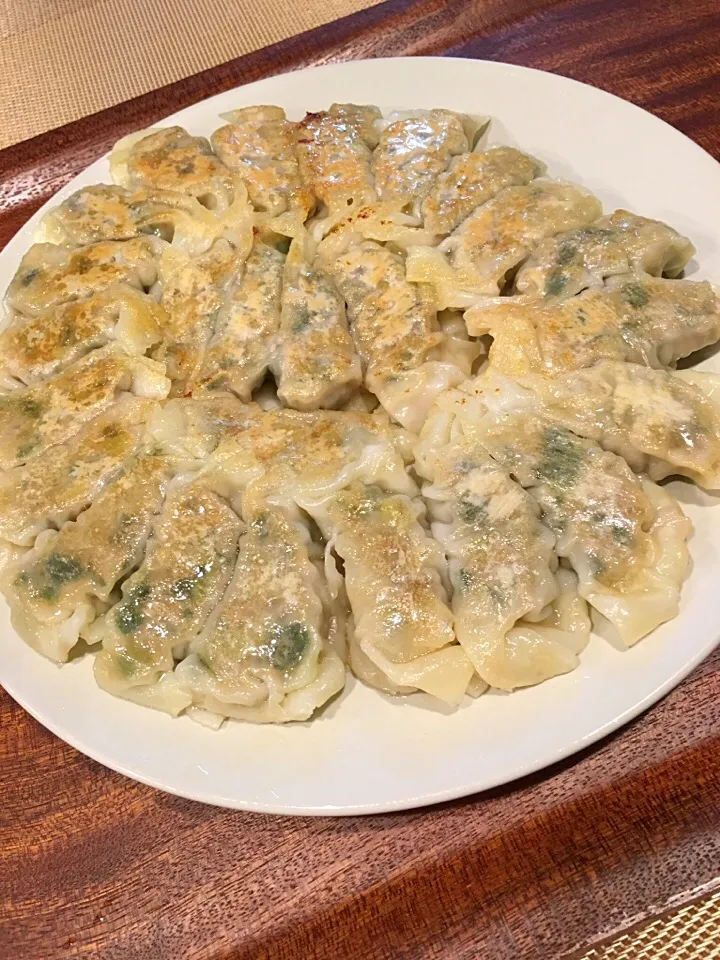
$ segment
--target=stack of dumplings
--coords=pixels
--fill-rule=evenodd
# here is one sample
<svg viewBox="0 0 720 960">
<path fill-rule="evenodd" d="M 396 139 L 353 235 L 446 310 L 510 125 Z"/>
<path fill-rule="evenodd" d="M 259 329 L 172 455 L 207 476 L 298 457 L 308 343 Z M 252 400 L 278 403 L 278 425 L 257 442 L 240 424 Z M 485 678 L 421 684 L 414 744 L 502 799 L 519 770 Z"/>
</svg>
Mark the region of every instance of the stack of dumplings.
<svg viewBox="0 0 720 960">
<path fill-rule="evenodd" d="M 710 282 L 682 278 L 695 247 L 670 226 L 621 209 L 608 214 L 588 189 L 550 177 L 543 161 L 510 146 L 487 146 L 489 121 L 438 108 L 383 115 L 374 105 L 335 104 L 294 123 L 275 105 L 234 109 L 208 140 L 176 126 L 146 130 L 119 141 L 109 158 L 112 184 L 83 187 L 46 214 L 7 291 L 0 345 L 0 537 L 3 562 L 0 581 L 18 635 L 54 662 L 90 655 L 98 684 L 112 694 L 217 728 L 225 718 L 272 723 L 309 720 L 344 687 L 349 672 L 388 696 L 424 695 L 454 706 L 491 688 L 511 692 L 575 669 L 597 616 L 628 647 L 677 614 L 688 563 L 689 522 L 662 480 L 677 474 L 709 489 L 720 488 L 720 378 L 677 362 L 720 340 L 720 297 Z"/>
</svg>

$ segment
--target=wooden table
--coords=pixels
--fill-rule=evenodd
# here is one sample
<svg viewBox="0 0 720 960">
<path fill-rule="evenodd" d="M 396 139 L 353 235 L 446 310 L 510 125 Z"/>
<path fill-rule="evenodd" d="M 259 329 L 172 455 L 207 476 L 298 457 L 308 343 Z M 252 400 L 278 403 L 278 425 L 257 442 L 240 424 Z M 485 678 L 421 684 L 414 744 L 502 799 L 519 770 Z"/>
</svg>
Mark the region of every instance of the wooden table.
<svg viewBox="0 0 720 960">
<path fill-rule="evenodd" d="M 0 921 L 0 957 L 16 960 L 96 956 L 113 960 L 312 960 L 316 958 L 442 958 L 446 960 L 544 960 L 564 955 L 643 918 L 720 886 L 720 652 L 716 652 L 673 693 L 623 731 L 576 758 L 512 786 L 422 812 L 342 820 L 277 818 L 219 810 L 167 796 L 108 772 L 51 736 L 3 694 L 0 700 L 0 768 L 2 772 L 2 890 L 7 899 Z M 391 0 L 371 10 L 212 70 L 0 153 L 0 243 L 4 243 L 40 204 L 122 135 L 210 94 L 284 70 L 342 59 L 409 54 L 440 54 L 502 60 L 558 72 L 594 84 L 649 108 L 720 157 L 720 5 L 714 0 L 660 3 L 643 0 L 484 0 Z"/>
</svg>

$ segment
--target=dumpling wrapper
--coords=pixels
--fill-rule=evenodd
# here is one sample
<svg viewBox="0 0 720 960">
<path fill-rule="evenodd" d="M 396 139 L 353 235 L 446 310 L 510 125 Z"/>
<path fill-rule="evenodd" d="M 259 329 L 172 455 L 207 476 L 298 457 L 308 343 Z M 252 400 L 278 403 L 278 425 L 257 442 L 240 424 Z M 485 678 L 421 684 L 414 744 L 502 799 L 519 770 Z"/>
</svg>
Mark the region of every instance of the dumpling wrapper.
<svg viewBox="0 0 720 960">
<path fill-rule="evenodd" d="M 67 523 L 58 531 L 45 531 L 38 536 L 35 546 L 3 574 L 2 590 L 10 606 L 12 623 L 22 638 L 50 659 L 62 662 L 68 659 L 82 632 L 106 605 L 117 582 L 133 570 L 141 561 L 154 516 L 159 512 L 171 471 L 168 461 L 156 456 L 141 456 L 135 461 L 131 461 L 117 479 L 106 487 L 76 521 Z"/>
<path fill-rule="evenodd" d="M 118 476 L 125 462 L 139 447 L 143 438 L 145 423 L 154 405 L 152 401 L 125 395 L 111 407 L 86 425 L 63 445 L 52 447 L 23 466 L 17 467 L 0 475 L 0 539 L 19 545 L 30 545 L 38 533 L 50 526 L 59 527 L 68 520 L 74 518 L 98 496 L 105 486 Z"/>
<path fill-rule="evenodd" d="M 87 629 L 85 636 L 89 643 L 102 642 L 102 650 L 95 659 L 95 676 L 100 686 L 111 693 L 176 715 L 192 703 L 192 698 L 173 675 L 175 661 L 184 658 L 191 640 L 199 633 L 222 596 L 233 572 L 242 525 L 239 518 L 224 500 L 198 483 L 183 483 L 179 477 L 154 525 L 154 531 L 142 565 L 122 586 L 122 599 Z"/>
<path fill-rule="evenodd" d="M 658 276 L 678 277 L 696 251 L 691 242 L 665 223 L 636 215 L 619 208 L 613 213 L 589 225 L 543 241 L 519 271 L 515 280 L 515 287 L 520 294 L 568 297 L 574 296 L 585 288 L 601 286 L 604 280 L 612 276 L 635 272 Z"/>
<path fill-rule="evenodd" d="M 605 361 L 588 368 L 551 378 L 536 376 L 521 378 L 520 383 L 538 398 L 546 415 L 579 435 L 596 441 L 604 448 L 622 456 L 636 472 L 646 473 L 656 481 L 673 474 L 680 474 L 709 489 L 720 488 L 720 376 L 699 371 L 669 372 L 634 364 Z"/>
<path fill-rule="evenodd" d="M 507 690 L 535 684 L 577 667 L 573 638 L 563 638 L 559 616 L 566 605 L 564 601 L 550 633 L 535 628 L 535 623 L 521 622 L 523 617 L 536 622 L 545 616 L 547 606 L 558 599 L 557 559 L 554 553 L 555 537 L 540 519 L 540 509 L 532 497 L 510 477 L 506 469 L 491 458 L 477 438 L 463 429 L 463 421 L 448 411 L 436 410 L 431 414 L 415 447 L 415 468 L 429 481 L 422 491 L 429 508 L 432 532 L 448 558 L 455 632 L 459 642 L 482 680 L 492 687 Z"/>
<path fill-rule="evenodd" d="M 162 307 L 148 296 L 124 284 L 116 284 L 86 300 L 66 304 L 29 318 L 18 316 L 11 318 L 9 325 L 0 332 L 0 364 L 4 375 L 29 385 L 35 384 L 59 373 L 93 349 L 115 342 L 128 354 L 141 356 L 152 346 L 160 341 L 168 317 Z"/>
<path fill-rule="evenodd" d="M 247 515 L 248 530 L 240 539 L 236 570 L 222 600 L 190 647 L 189 654 L 175 669 L 175 678 L 191 694 L 194 706 L 217 715 L 256 722 L 284 722 L 309 720 L 314 712 L 344 687 L 345 669 L 341 657 L 343 645 L 343 613 L 334 610 L 319 562 L 322 550 L 312 542 L 303 523 L 268 505 Z"/>
<path fill-rule="evenodd" d="M 626 645 L 631 645 L 663 622 L 677 616 L 681 586 L 689 568 L 686 542 L 692 526 L 671 494 L 649 481 L 635 476 L 622 458 L 603 450 L 593 441 L 582 439 L 544 416 L 533 396 L 492 370 L 446 395 L 441 403 L 464 421 L 466 430 L 531 493 L 541 507 L 543 521 L 556 534 L 556 553 L 568 560 L 579 577 L 579 594 L 615 626 Z"/>
<path fill-rule="evenodd" d="M 0 396 L 0 469 L 9 469 L 46 452 L 51 446 L 67 441 L 87 422 L 104 411 L 125 393 L 156 400 L 166 398 L 171 382 L 165 377 L 163 365 L 144 357 L 131 356 L 113 345 L 88 354 L 61 373 L 37 386 L 13 390 Z"/>
<path fill-rule="evenodd" d="M 116 283 L 124 283 L 141 291 L 149 289 L 157 280 L 157 259 L 164 245 L 157 238 L 142 237 L 124 241 L 105 241 L 85 247 L 67 248 L 48 243 L 35 243 L 23 257 L 16 273 L 8 288 L 6 299 L 9 306 L 25 316 L 36 317 L 61 304 L 84 299 L 101 292 Z"/>
<path fill-rule="evenodd" d="M 602 289 L 585 291 L 577 297 L 551 301 L 520 297 L 500 297 L 477 305 L 466 312 L 465 319 L 469 333 L 478 337 L 490 332 L 494 340 L 489 352 L 491 364 L 506 375 L 516 377 L 534 373 L 556 374 L 589 366 L 601 360 L 627 361 L 659 368 L 671 366 L 678 360 L 720 339 L 720 300 L 708 282 L 658 279 L 633 275 L 611 278 Z"/>
<path fill-rule="evenodd" d="M 464 308 L 485 297 L 498 295 L 508 273 L 530 254 L 540 241 L 549 236 L 585 225 L 598 218 L 602 212 L 600 202 L 589 192 L 578 186 L 560 181 L 537 179 L 527 185 L 507 187 L 472 213 L 437 248 L 411 247 L 408 251 L 407 276 L 410 281 L 432 284 L 435 289 L 439 308 Z"/>
<path fill-rule="evenodd" d="M 354 622 L 354 638 L 362 652 L 391 684 L 400 688 L 416 688 L 453 705 L 461 702 L 474 671 L 472 664 L 455 640 L 444 581 L 447 577 L 445 559 L 440 547 L 427 533 L 418 520 L 425 510 L 421 502 L 402 495 L 386 493 L 376 486 L 354 483 L 323 504 L 307 507 L 344 563 L 345 582 Z"/>
<path fill-rule="evenodd" d="M 301 411 L 335 407 L 344 402 L 362 381 L 361 364 L 348 329 L 344 301 L 338 293 L 331 277 L 322 263 L 312 264 L 312 242 L 303 234 L 293 239 L 284 267 L 281 316 L 278 338 L 278 353 L 274 365 L 278 388 L 278 397 L 289 407 Z"/>
</svg>

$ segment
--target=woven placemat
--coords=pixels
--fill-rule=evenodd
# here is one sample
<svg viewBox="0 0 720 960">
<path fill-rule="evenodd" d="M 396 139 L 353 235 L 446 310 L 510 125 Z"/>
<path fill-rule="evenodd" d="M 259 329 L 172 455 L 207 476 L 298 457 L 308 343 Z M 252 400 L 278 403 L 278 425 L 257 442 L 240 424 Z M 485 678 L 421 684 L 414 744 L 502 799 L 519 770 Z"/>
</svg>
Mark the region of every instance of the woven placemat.
<svg viewBox="0 0 720 960">
<path fill-rule="evenodd" d="M 381 0 L 303 0 L 297 4 L 281 0 L 5 0 L 0 7 L 0 148 L 22 140 L 292 36 L 372 6 Z"/>
<path fill-rule="evenodd" d="M 576 960 L 720 960 L 720 891 L 711 896 L 646 922 L 617 938 L 593 948 Z"/>
</svg>

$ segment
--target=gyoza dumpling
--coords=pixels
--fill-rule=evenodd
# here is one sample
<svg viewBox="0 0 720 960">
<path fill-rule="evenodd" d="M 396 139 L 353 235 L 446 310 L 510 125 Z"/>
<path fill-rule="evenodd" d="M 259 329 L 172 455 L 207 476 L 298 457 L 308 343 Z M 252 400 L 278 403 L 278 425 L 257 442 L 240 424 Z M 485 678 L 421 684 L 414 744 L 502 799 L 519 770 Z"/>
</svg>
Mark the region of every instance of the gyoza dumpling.
<svg viewBox="0 0 720 960">
<path fill-rule="evenodd" d="M 0 470 L 14 467 L 45 452 L 50 446 L 66 441 L 86 423 L 114 403 L 122 393 L 131 392 L 140 397 L 163 399 L 171 388 L 162 365 L 144 357 L 132 357 L 112 345 L 89 354 L 53 378 L 37 386 L 13 390 L 0 396 Z"/>
<path fill-rule="evenodd" d="M 343 402 L 362 381 L 360 361 L 348 330 L 344 303 L 323 263 L 310 264 L 312 243 L 303 234 L 292 241 L 284 268 L 278 354 L 274 365 L 278 387 L 278 397 L 287 405 L 298 410 L 309 410 L 325 407 L 331 408 Z"/>
<path fill-rule="evenodd" d="M 692 527 L 671 495 L 650 481 L 636 477 L 622 458 L 603 450 L 593 441 L 582 439 L 543 415 L 533 395 L 493 372 L 465 383 L 449 400 L 469 431 L 539 502 L 543 520 L 557 536 L 557 555 L 567 558 L 579 577 L 579 594 L 614 625 L 625 643 L 631 645 L 663 622 L 677 615 L 681 585 L 687 573 L 688 555 L 685 543 Z"/>
<path fill-rule="evenodd" d="M 511 147 L 499 146 L 482 152 L 465 153 L 452 159 L 446 172 L 439 174 L 421 205 L 425 229 L 436 234 L 446 235 L 450 233 L 478 207 L 486 203 L 506 187 L 525 185 L 546 172 L 545 164 Z"/>
<path fill-rule="evenodd" d="M 635 272 L 658 276 L 678 277 L 696 250 L 691 242 L 666 224 L 620 209 L 590 225 L 544 240 L 518 272 L 515 283 L 516 289 L 523 294 L 569 297 L 575 295 L 587 287 L 599 286 L 610 276 Z"/>
<path fill-rule="evenodd" d="M 154 452 L 180 461 L 191 460 L 203 461 L 217 446 L 225 438 L 246 429 L 258 420 L 263 413 L 256 404 L 244 405 L 234 395 L 220 393 L 191 399 L 173 399 L 161 406 L 156 406 L 148 423 L 148 439 Z"/>
<path fill-rule="evenodd" d="M 432 519 L 432 533 L 448 557 L 455 635 L 480 676 L 488 685 L 505 690 L 531 685 L 570 670 L 577 665 L 576 655 L 562 636 L 542 633 L 526 622 L 514 629 L 522 617 L 538 621 L 557 596 L 555 537 L 540 520 L 540 509 L 532 497 L 489 455 L 477 438 L 463 430 L 463 421 L 438 408 L 430 415 L 415 450 L 417 471 L 430 482 L 422 488 Z"/>
<path fill-rule="evenodd" d="M 370 166 L 371 151 L 377 144 L 376 121 L 382 116 L 376 107 L 347 104 L 333 104 L 328 111 L 308 114 L 295 128 L 295 139 L 302 179 L 325 206 L 329 214 L 328 227 L 337 218 L 347 214 L 350 208 L 373 203 L 377 198 Z"/>
<path fill-rule="evenodd" d="M 69 303 L 29 318 L 15 316 L 0 333 L 0 368 L 4 374 L 27 384 L 32 385 L 59 373 L 91 350 L 115 341 L 128 354 L 140 356 L 160 340 L 167 318 L 164 309 L 151 298 L 126 285 L 117 284 L 85 301 Z"/>
<path fill-rule="evenodd" d="M 194 393 L 203 390 L 231 390 L 243 400 L 249 401 L 252 393 L 262 382 L 274 356 L 280 320 L 282 280 L 286 257 L 272 244 L 258 237 L 245 263 L 241 281 L 235 283 L 217 315 L 213 334 L 206 348 L 197 378 L 192 387 Z"/>
<path fill-rule="evenodd" d="M 141 440 L 144 423 L 154 405 L 151 401 L 125 395 L 110 408 L 85 426 L 63 445 L 52 447 L 23 466 L 14 468 L 0 475 L 0 538 L 19 545 L 30 545 L 37 534 L 50 525 L 59 527 L 67 520 L 73 518 L 96 498 L 104 487 L 118 476 L 126 459 L 135 451 Z"/>
<path fill-rule="evenodd" d="M 174 382 L 173 393 L 181 396 L 201 371 L 207 345 L 212 335 L 219 311 L 226 301 L 228 290 L 240 279 L 245 253 L 235 248 L 225 240 L 218 240 L 203 257 L 193 259 L 176 249 L 168 248 L 163 252 L 159 265 L 158 279 L 162 287 L 161 303 L 168 317 L 162 342 L 153 355 L 166 364 L 168 374 Z"/>
<path fill-rule="evenodd" d="M 475 211 L 437 248 L 409 247 L 407 271 L 408 280 L 433 284 L 437 293 L 439 307 L 465 307 L 486 296 L 495 296 L 499 293 L 507 274 L 531 253 L 540 241 L 546 237 L 585 225 L 598 218 L 602 212 L 600 202 L 586 190 L 570 183 L 537 179 L 525 186 L 508 187 Z"/>
<path fill-rule="evenodd" d="M 294 124 L 288 121 L 282 108 L 275 106 L 249 106 L 222 115 L 229 123 L 214 132 L 211 138 L 213 148 L 222 161 L 244 181 L 254 209 L 273 219 L 272 229 L 294 235 L 313 209 L 314 197 L 301 178 L 294 139 Z"/>
<path fill-rule="evenodd" d="M 158 189 L 181 193 L 196 199 L 204 206 L 219 214 L 228 209 L 235 198 L 236 182 L 229 169 L 214 155 L 209 142 L 203 137 L 193 137 L 179 125 L 165 128 L 152 128 L 131 134 L 117 142 L 110 156 L 110 170 L 114 182 L 130 189 Z"/>
<path fill-rule="evenodd" d="M 132 192 L 118 186 L 96 185 L 82 188 L 44 216 L 35 236 L 35 240 L 74 246 L 91 244 L 106 240 L 123 240 L 146 234 L 157 236 L 191 254 L 202 254 L 216 239 L 225 238 L 240 246 L 248 245 L 252 235 L 252 211 L 242 191 L 237 191 L 232 205 L 221 212 L 209 210 L 193 197 L 164 190 L 140 190 Z"/>
<path fill-rule="evenodd" d="M 127 467 L 74 522 L 67 523 L 58 531 L 45 531 L 39 535 L 34 548 L 25 554 L 19 562 L 3 573 L 2 590 L 10 605 L 13 626 L 26 641 L 46 656 L 57 661 L 67 660 L 82 631 L 96 616 L 119 580 L 126 575 L 140 562 L 154 516 L 160 509 L 170 472 L 168 462 L 158 456 L 143 456 L 128 463 Z"/>
<path fill-rule="evenodd" d="M 221 716 L 260 722 L 281 722 L 309 719 L 313 713 L 344 686 L 345 670 L 341 657 L 343 642 L 343 619 L 333 610 L 327 585 L 319 566 L 320 548 L 312 542 L 304 525 L 268 505 L 247 515 L 248 529 L 241 539 L 234 575 L 224 595 L 199 636 L 190 644 L 189 654 L 176 668 L 175 677 L 192 696 L 193 705 Z"/>
<path fill-rule="evenodd" d="M 469 151 L 468 133 L 473 125 L 471 118 L 443 109 L 434 109 L 393 114 L 386 120 L 377 125 L 382 128 L 377 146 L 372 157 L 372 169 L 379 198 L 400 208 L 409 207 L 418 212 L 420 204 L 431 188 L 436 177 L 445 171 L 452 157 Z"/>
<path fill-rule="evenodd" d="M 323 502 L 355 479 L 368 483 L 377 483 L 388 489 L 411 495 L 416 494 L 416 487 L 404 468 L 412 457 L 406 436 L 389 424 L 386 417 L 355 412 L 317 411 L 304 413 L 287 409 L 271 409 L 248 417 L 247 429 L 234 431 L 223 440 L 208 459 L 201 473 L 205 481 L 229 497 L 243 492 L 243 510 L 249 509 L 249 503 L 270 501 L 284 505 L 297 504 L 304 508 Z"/>
<path fill-rule="evenodd" d="M 652 369 L 641 365 L 606 361 L 589 368 L 551 378 L 534 376 L 521 379 L 521 384 L 534 392 L 542 404 L 543 412 L 578 435 L 592 439 L 626 459 L 636 472 L 645 472 L 655 481 L 672 474 L 681 474 L 710 489 L 720 488 L 720 377 L 710 373 L 694 372 L 689 375 Z"/>
<path fill-rule="evenodd" d="M 7 292 L 7 301 L 10 307 L 29 317 L 35 317 L 60 304 L 87 298 L 106 289 L 114 283 L 125 283 L 139 290 L 148 290 L 157 280 L 157 257 L 163 244 L 155 238 L 143 237 L 124 241 L 107 241 L 84 247 L 70 249 L 47 243 L 34 244 L 24 256 Z"/>
<path fill-rule="evenodd" d="M 401 495 L 384 493 L 379 487 L 355 482 L 313 512 L 314 517 L 344 563 L 346 589 L 354 618 L 354 638 L 363 653 L 393 685 L 422 690 L 450 704 L 458 704 L 463 697 L 473 674 L 473 666 L 455 640 L 444 582 L 447 576 L 445 559 L 439 545 L 429 536 L 419 521 L 424 512 L 422 501 Z"/>
<path fill-rule="evenodd" d="M 365 367 L 365 386 L 374 393 L 391 416 L 408 429 L 418 431 L 435 397 L 449 386 L 460 382 L 470 371 L 470 363 L 465 360 L 462 368 L 457 365 L 461 358 L 455 353 L 448 355 L 448 341 L 439 328 L 434 297 L 430 287 L 408 282 L 404 262 L 400 255 L 373 242 L 367 242 L 350 249 L 333 263 L 332 268 L 336 284 L 347 303 L 352 335 Z"/>
<path fill-rule="evenodd" d="M 222 597 L 233 571 L 242 523 L 225 501 L 198 483 L 184 483 L 180 480 L 169 494 L 158 518 L 142 566 L 122 584 L 122 599 L 86 630 L 86 638 L 90 643 L 102 642 L 102 650 L 95 660 L 95 675 L 100 686 L 114 694 L 176 714 L 190 705 L 191 698 L 172 675 L 176 660 L 184 658 L 190 644 Z"/>
<path fill-rule="evenodd" d="M 552 375 L 589 366 L 600 360 L 622 360 L 657 367 L 667 366 L 720 338 L 720 301 L 709 283 L 684 280 L 668 280 L 629 276 L 613 278 L 602 290 L 589 290 L 576 297 L 548 302 L 537 299 L 505 297 L 487 301 L 465 312 L 465 321 L 470 335 L 492 334 L 490 361 L 495 368 L 511 377 L 543 372 Z"/>
</svg>

